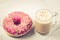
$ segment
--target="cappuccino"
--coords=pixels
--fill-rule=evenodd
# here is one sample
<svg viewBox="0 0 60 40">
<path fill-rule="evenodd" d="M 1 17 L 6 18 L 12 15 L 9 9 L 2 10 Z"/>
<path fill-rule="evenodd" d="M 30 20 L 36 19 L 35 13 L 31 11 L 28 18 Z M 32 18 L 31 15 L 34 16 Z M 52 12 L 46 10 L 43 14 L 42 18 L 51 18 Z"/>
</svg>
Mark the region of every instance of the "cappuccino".
<svg viewBox="0 0 60 40">
<path fill-rule="evenodd" d="M 35 24 L 35 30 L 39 33 L 44 35 L 45 34 L 49 33 L 50 29 L 51 21 L 52 15 L 50 11 L 48 10 L 42 9 L 44 10 L 41 10 L 37 11 L 36 15 Z"/>
</svg>

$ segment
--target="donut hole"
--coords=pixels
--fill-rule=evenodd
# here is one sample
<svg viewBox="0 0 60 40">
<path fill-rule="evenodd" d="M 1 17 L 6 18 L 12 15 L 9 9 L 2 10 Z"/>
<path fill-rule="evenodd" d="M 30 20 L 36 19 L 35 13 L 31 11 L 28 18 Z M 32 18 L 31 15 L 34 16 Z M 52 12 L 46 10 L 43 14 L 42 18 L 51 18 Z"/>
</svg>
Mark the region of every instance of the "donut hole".
<svg viewBox="0 0 60 40">
<path fill-rule="evenodd" d="M 21 22 L 21 20 L 19 19 L 14 19 L 13 21 L 15 25 L 19 25 Z"/>
</svg>

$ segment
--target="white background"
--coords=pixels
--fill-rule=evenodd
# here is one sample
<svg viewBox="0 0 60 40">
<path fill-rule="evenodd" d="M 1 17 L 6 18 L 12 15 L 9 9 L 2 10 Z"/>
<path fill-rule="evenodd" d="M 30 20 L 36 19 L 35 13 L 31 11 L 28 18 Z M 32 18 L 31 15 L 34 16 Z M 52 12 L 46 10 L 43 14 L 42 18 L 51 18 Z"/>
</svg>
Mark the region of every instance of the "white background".
<svg viewBox="0 0 60 40">
<path fill-rule="evenodd" d="M 0 40 L 60 40 L 60 0 L 0 0 Z M 2 24 L 3 19 L 10 13 L 16 11 L 21 11 L 26 13 L 31 17 L 33 21 L 35 20 L 35 14 L 37 10 L 39 10 L 40 9 L 48 9 L 54 12 L 57 12 L 58 13 L 57 18 L 56 16 L 54 20 L 58 21 L 57 22 L 55 26 L 51 28 L 53 29 L 51 29 L 52 31 L 51 30 L 50 34 L 44 36 L 39 34 L 36 32 L 33 31 L 35 30 L 31 30 L 31 32 L 30 32 L 26 35 L 22 37 L 18 38 L 14 38 L 9 36 L 3 31 Z M 34 22 L 33 22 L 33 23 L 34 23 Z"/>
</svg>

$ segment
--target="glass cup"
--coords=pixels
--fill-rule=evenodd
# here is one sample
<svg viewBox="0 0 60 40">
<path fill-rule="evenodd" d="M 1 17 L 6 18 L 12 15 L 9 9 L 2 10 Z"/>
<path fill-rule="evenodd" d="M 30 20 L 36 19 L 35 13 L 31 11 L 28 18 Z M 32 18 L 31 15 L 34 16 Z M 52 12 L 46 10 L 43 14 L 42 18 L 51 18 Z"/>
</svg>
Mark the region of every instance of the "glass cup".
<svg viewBox="0 0 60 40">
<path fill-rule="evenodd" d="M 48 34 L 50 30 L 53 20 L 54 22 L 53 18 L 58 14 L 56 13 L 55 13 L 47 9 L 40 9 L 42 10 L 38 10 L 36 13 L 35 18 L 35 30 L 39 33 L 43 35 Z M 55 24 L 57 23 L 53 23 L 53 25 Z"/>
</svg>

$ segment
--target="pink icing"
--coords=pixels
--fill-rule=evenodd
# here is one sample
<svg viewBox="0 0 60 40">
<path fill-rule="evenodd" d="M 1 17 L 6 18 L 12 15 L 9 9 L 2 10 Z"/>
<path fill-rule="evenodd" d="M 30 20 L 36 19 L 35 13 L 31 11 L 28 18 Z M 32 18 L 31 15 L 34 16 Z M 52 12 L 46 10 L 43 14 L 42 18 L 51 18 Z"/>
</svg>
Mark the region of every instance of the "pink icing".
<svg viewBox="0 0 60 40">
<path fill-rule="evenodd" d="M 3 22 L 3 27 L 8 33 L 13 34 L 13 35 L 18 34 L 18 35 L 23 34 L 29 30 L 30 30 L 30 29 L 32 25 L 32 21 L 30 17 L 26 14 L 22 12 L 13 12 L 9 14 L 8 17 L 5 18 Z"/>
</svg>

